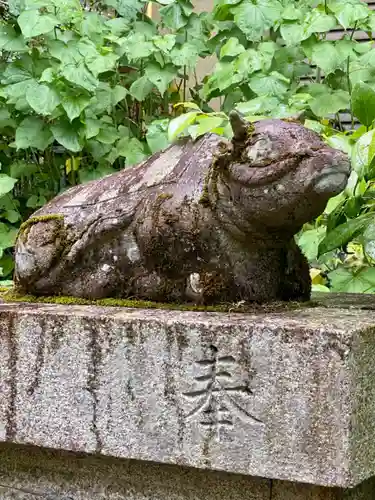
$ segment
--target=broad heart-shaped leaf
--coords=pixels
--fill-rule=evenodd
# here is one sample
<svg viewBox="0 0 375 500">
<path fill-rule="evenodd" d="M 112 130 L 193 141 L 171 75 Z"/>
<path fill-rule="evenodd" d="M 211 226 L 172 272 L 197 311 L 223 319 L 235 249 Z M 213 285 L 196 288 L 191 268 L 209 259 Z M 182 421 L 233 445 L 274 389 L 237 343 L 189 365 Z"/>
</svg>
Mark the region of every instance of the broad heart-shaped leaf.
<svg viewBox="0 0 375 500">
<path fill-rule="evenodd" d="M 319 226 L 318 228 L 305 231 L 300 235 L 297 242 L 302 251 L 306 257 L 310 262 L 316 259 L 318 254 L 318 246 L 325 236 L 326 230 L 325 226 Z"/>
<path fill-rule="evenodd" d="M 212 132 L 219 127 L 222 126 L 224 120 L 223 117 L 203 115 L 196 119 L 196 123 L 194 125 L 190 126 L 188 130 L 191 136 L 194 140 L 198 137 L 207 133 Z"/>
<path fill-rule="evenodd" d="M 130 21 L 135 19 L 136 15 L 140 12 L 145 3 L 140 0 L 105 0 L 104 4 L 110 7 L 112 7 L 117 11 L 119 15 L 125 19 Z"/>
<path fill-rule="evenodd" d="M 276 0 L 257 0 L 256 3 L 244 1 L 230 10 L 234 15 L 234 21 L 249 40 L 256 41 L 260 39 L 264 32 L 266 30 L 272 26 L 276 21 L 280 19 L 283 9 L 282 4 Z"/>
<path fill-rule="evenodd" d="M 152 82 L 144 75 L 132 83 L 132 84 L 129 90 L 130 94 L 134 97 L 139 101 L 143 101 L 147 95 L 151 92 L 154 86 Z"/>
<path fill-rule="evenodd" d="M 116 66 L 117 61 L 120 57 L 118 55 L 111 53 L 104 55 L 98 55 L 95 57 L 86 58 L 86 64 L 88 68 L 96 78 L 100 74 L 109 71 L 114 70 Z"/>
<path fill-rule="evenodd" d="M 85 134 L 87 139 L 90 139 L 98 135 L 101 127 L 102 123 L 101 121 L 97 119 L 87 118 L 85 121 Z"/>
<path fill-rule="evenodd" d="M 335 249 L 337 249 L 348 243 L 357 236 L 362 233 L 369 224 L 374 218 L 374 214 L 364 214 L 354 219 L 352 219 L 338 226 L 326 235 L 319 245 L 318 254 L 321 255 Z"/>
<path fill-rule="evenodd" d="M 51 130 L 56 141 L 58 142 L 68 150 L 72 152 L 78 152 L 82 150 L 83 145 L 80 137 L 77 132 L 68 121 L 63 120 L 58 123 L 51 126 Z"/>
<path fill-rule="evenodd" d="M 371 267 L 364 267 L 358 270 L 351 268 L 338 267 L 339 268 L 329 273 L 328 277 L 330 281 L 332 292 L 355 293 L 373 293 L 375 290 L 375 268 Z"/>
<path fill-rule="evenodd" d="M 309 105 L 314 114 L 319 117 L 325 117 L 343 110 L 348 109 L 350 102 L 350 96 L 348 92 L 341 90 L 319 94 L 311 102 L 310 100 Z"/>
<path fill-rule="evenodd" d="M 176 2 L 159 9 L 159 12 L 162 18 L 163 23 L 169 28 L 173 30 L 178 30 L 187 25 L 188 19 L 185 15 L 183 10 L 180 4 Z"/>
<path fill-rule="evenodd" d="M 321 42 L 313 48 L 312 55 L 312 62 L 324 71 L 326 75 L 335 71 L 344 61 L 346 57 L 341 53 L 338 50 L 332 42 Z"/>
<path fill-rule="evenodd" d="M 15 51 L 20 52 L 25 52 L 29 50 L 22 36 L 18 36 L 13 27 L 4 23 L 0 23 L 0 50 L 11 52 Z"/>
<path fill-rule="evenodd" d="M 363 179 L 366 174 L 368 170 L 369 164 L 372 159 L 369 152 L 370 150 L 370 146 L 375 136 L 375 130 L 371 130 L 360 137 L 354 145 L 352 150 L 351 161 L 352 169 L 358 176 L 359 180 Z"/>
<path fill-rule="evenodd" d="M 232 37 L 228 39 L 228 40 L 222 47 L 220 51 L 220 57 L 221 59 L 225 57 L 234 57 L 245 51 L 245 50 L 244 46 L 240 44 L 237 38 Z"/>
<path fill-rule="evenodd" d="M 168 138 L 171 142 L 175 140 L 181 133 L 186 131 L 189 126 L 194 122 L 199 115 L 199 111 L 191 111 L 181 115 L 176 118 L 172 119 L 170 123 L 168 129 Z"/>
<path fill-rule="evenodd" d="M 153 42 L 155 46 L 163 52 L 165 53 L 169 53 L 172 49 L 174 46 L 176 42 L 176 35 L 172 34 L 167 34 L 163 36 L 156 36 L 153 38 Z"/>
<path fill-rule="evenodd" d="M 369 224 L 369 225 L 364 232 L 362 236 L 362 240 L 364 252 L 366 253 L 366 256 L 370 258 L 373 263 L 375 260 L 375 221 Z"/>
<path fill-rule="evenodd" d="M 26 117 L 21 123 L 16 130 L 15 143 L 17 149 L 26 149 L 30 147 L 43 151 L 53 142 L 53 137 L 49 129 L 41 119 L 37 117 Z"/>
<path fill-rule="evenodd" d="M 12 190 L 18 179 L 13 178 L 5 174 L 0 174 L 0 197 L 8 193 Z"/>
<path fill-rule="evenodd" d="M 350 27 L 354 27 L 357 22 L 366 19 L 369 15 L 371 11 L 361 0 L 330 0 L 328 3 L 329 8 L 335 15 L 340 24 L 346 29 Z"/>
<path fill-rule="evenodd" d="M 289 85 L 289 80 L 279 73 L 274 71 L 267 75 L 258 74 L 251 77 L 249 84 L 250 88 L 258 95 L 268 95 L 281 96 L 287 92 Z"/>
<path fill-rule="evenodd" d="M 133 137 L 132 139 L 126 138 L 120 139 L 117 144 L 116 147 L 118 154 L 118 156 L 122 156 L 126 158 L 125 164 L 128 166 L 139 163 L 146 157 L 142 143 L 137 139 Z"/>
<path fill-rule="evenodd" d="M 169 145 L 168 136 L 168 119 L 164 119 L 162 120 L 156 120 L 152 121 L 148 127 L 146 137 L 147 143 L 150 149 L 152 154 L 159 151 L 165 149 Z"/>
<path fill-rule="evenodd" d="M 322 33 L 330 31 L 336 27 L 336 18 L 332 15 L 326 14 L 322 12 L 316 8 L 312 8 L 310 12 L 306 17 L 303 24 L 304 30 L 306 34 L 306 38 L 310 37 L 314 33 Z"/>
<path fill-rule="evenodd" d="M 177 71 L 173 65 L 167 65 L 162 68 L 160 65 L 154 64 L 150 64 L 146 66 L 145 72 L 145 76 L 158 88 L 159 92 L 163 95 L 167 89 L 169 84 L 177 75 Z"/>
<path fill-rule="evenodd" d="M 253 115 L 270 113 L 277 108 L 280 102 L 276 97 L 258 97 L 246 102 L 237 103 L 236 108 L 240 113 L 245 114 L 251 114 Z"/>
<path fill-rule="evenodd" d="M 80 62 L 79 64 L 69 64 L 63 65 L 61 69 L 61 73 L 64 78 L 70 82 L 91 92 L 95 90 L 98 86 L 99 82 L 85 66 L 84 62 Z"/>
<path fill-rule="evenodd" d="M 115 127 L 111 126 L 106 126 L 101 128 L 99 132 L 96 136 L 96 140 L 103 143 L 108 144 L 113 144 L 118 138 L 119 140 L 119 135 Z"/>
<path fill-rule="evenodd" d="M 26 10 L 22 12 L 17 21 L 21 29 L 22 33 L 25 38 L 30 38 L 38 36 L 44 34 L 48 33 L 60 23 L 59 19 L 54 16 L 50 14 L 41 14 L 36 8 L 31 10 Z"/>
<path fill-rule="evenodd" d="M 45 115 L 43 116 L 51 115 L 55 109 L 60 103 L 60 99 L 59 96 L 55 90 L 44 84 L 40 84 L 34 81 L 33 83 L 29 85 L 26 91 L 26 99 L 29 104 L 34 111 L 38 114 Z"/>
<path fill-rule="evenodd" d="M 15 228 L 8 225 L 4 223 L 0 223 L 0 247 L 3 249 L 10 248 L 15 245 L 14 244 L 17 236 L 18 230 Z M 9 184 L 7 183 L 9 182 L 4 179 L 5 184 Z M 0 187 L 0 192 L 2 192 L 1 185 Z M 2 181 L 0 179 L 0 185 Z M 0 174 L 3 175 L 5 174 Z"/>
<path fill-rule="evenodd" d="M 294 46 L 300 42 L 309 37 L 301 24 L 292 22 L 284 22 L 280 28 L 280 32 L 282 37 L 288 46 Z"/>
<path fill-rule="evenodd" d="M 190 68 L 194 68 L 198 60 L 199 54 L 199 47 L 195 44 L 187 42 L 180 47 L 174 47 L 170 55 L 171 59 L 176 66 L 186 66 Z"/>
<path fill-rule="evenodd" d="M 370 86 L 366 84 L 361 82 L 354 85 L 352 93 L 352 111 L 355 117 L 358 118 L 361 123 L 367 127 L 371 125 L 375 119 L 375 92 Z"/>
<path fill-rule="evenodd" d="M 69 95 L 65 96 L 62 100 L 62 105 L 70 121 L 72 121 L 76 118 L 80 116 L 81 113 L 90 103 L 91 98 L 86 95 L 81 95 Z"/>
</svg>

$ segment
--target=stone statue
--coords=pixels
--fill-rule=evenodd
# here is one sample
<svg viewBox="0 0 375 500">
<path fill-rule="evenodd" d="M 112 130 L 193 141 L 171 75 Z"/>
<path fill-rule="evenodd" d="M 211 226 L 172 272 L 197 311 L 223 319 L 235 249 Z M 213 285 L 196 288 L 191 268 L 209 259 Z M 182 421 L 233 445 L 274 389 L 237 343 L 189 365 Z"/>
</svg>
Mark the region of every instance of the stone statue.
<svg viewBox="0 0 375 500">
<path fill-rule="evenodd" d="M 21 291 L 38 295 L 67 295 L 91 299 L 110 297 L 133 298 L 168 302 L 175 301 L 205 304 L 223 302 L 288 300 L 309 300 L 311 286 L 308 264 L 292 237 L 307 223 L 322 213 L 329 198 L 337 194 L 345 187 L 350 171 L 349 161 L 344 154 L 327 146 L 318 135 L 299 124 L 278 120 L 261 121 L 251 125 L 235 112 L 231 112 L 230 117 L 234 135 L 231 141 L 210 133 L 195 141 L 182 140 L 138 165 L 89 183 L 71 188 L 48 203 L 21 227 L 15 250 L 15 282 Z"/>
</svg>

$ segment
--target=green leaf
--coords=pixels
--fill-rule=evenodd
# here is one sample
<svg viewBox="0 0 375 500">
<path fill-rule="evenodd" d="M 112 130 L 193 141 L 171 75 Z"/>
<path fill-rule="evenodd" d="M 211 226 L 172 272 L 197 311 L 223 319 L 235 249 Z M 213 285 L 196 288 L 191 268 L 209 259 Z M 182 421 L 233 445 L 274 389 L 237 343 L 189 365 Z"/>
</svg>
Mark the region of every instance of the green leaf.
<svg viewBox="0 0 375 500">
<path fill-rule="evenodd" d="M 146 137 L 147 143 L 150 149 L 152 154 L 159 151 L 165 149 L 169 145 L 168 136 L 168 118 L 163 120 L 154 120 L 148 127 Z"/>
<path fill-rule="evenodd" d="M 369 267 L 364 267 L 358 270 L 351 268 L 338 267 L 339 268 L 327 274 L 331 284 L 331 289 L 333 292 L 356 293 L 373 293 L 375 290 L 375 268 Z"/>
<path fill-rule="evenodd" d="M 139 101 L 143 101 L 147 95 L 151 92 L 154 86 L 152 82 L 151 82 L 145 75 L 134 81 L 129 90 L 130 94 L 134 97 Z"/>
<path fill-rule="evenodd" d="M 282 37 L 285 41 L 288 46 L 293 46 L 297 44 L 308 37 L 302 25 L 295 23 L 288 22 L 284 22 L 280 28 L 280 32 Z"/>
<path fill-rule="evenodd" d="M 371 222 L 364 232 L 362 238 L 363 248 L 365 253 L 367 257 L 371 259 L 372 263 L 375 261 L 375 226 L 374 222 Z"/>
<path fill-rule="evenodd" d="M 300 20 L 303 16 L 303 11 L 295 6 L 293 5 L 287 5 L 284 9 L 282 13 L 282 19 L 289 20 Z"/>
<path fill-rule="evenodd" d="M 79 117 L 82 112 L 90 103 L 91 98 L 86 95 L 82 95 L 76 94 L 78 95 L 69 95 L 65 96 L 62 100 L 62 106 L 67 114 L 70 121 L 72 121 L 76 118 Z"/>
<path fill-rule="evenodd" d="M 19 36 L 16 32 L 12 26 L 0 22 L 0 50 L 11 52 L 25 52 L 29 50 L 24 40 L 23 36 Z"/>
<path fill-rule="evenodd" d="M 169 53 L 172 49 L 174 46 L 176 42 L 176 35 L 172 34 L 167 34 L 163 36 L 157 36 L 153 38 L 153 42 L 156 47 L 160 50 L 165 53 Z"/>
<path fill-rule="evenodd" d="M 240 54 L 245 51 L 245 49 L 243 45 L 239 43 L 238 39 L 233 37 L 232 37 L 228 39 L 228 40 L 222 47 L 220 51 L 220 58 L 230 57 L 234 57 Z"/>
<path fill-rule="evenodd" d="M 96 78 L 100 74 L 108 71 L 115 70 L 119 56 L 116 54 L 110 53 L 105 55 L 97 55 L 96 57 L 86 58 L 86 64 L 88 68 Z"/>
<path fill-rule="evenodd" d="M 7 127 L 16 128 L 16 122 L 11 116 L 10 112 L 5 108 L 0 108 L 0 130 Z"/>
<path fill-rule="evenodd" d="M 175 30 L 179 30 L 187 24 L 188 20 L 184 13 L 182 8 L 180 4 L 176 2 L 159 9 L 159 12 L 162 18 L 163 23 L 169 28 Z"/>
<path fill-rule="evenodd" d="M 83 88 L 91 92 L 95 90 L 98 86 L 99 82 L 86 67 L 84 63 L 80 62 L 79 64 L 67 64 L 62 66 L 61 71 L 62 76 L 71 83 Z"/>
<path fill-rule="evenodd" d="M 162 95 L 164 94 L 167 89 L 169 84 L 177 75 L 176 68 L 172 65 L 168 65 L 163 67 L 163 68 L 159 65 L 151 63 L 147 65 L 145 71 L 145 75 L 149 81 L 153 83 L 157 88 Z"/>
<path fill-rule="evenodd" d="M 33 163 L 27 163 L 26 161 L 22 160 L 18 160 L 16 161 L 10 165 L 10 176 L 18 179 L 24 177 L 29 177 L 39 171 L 39 167 L 37 164 Z"/>
<path fill-rule="evenodd" d="M 182 45 L 182 47 L 174 47 L 170 55 L 171 59 L 176 66 L 186 66 L 190 68 L 194 68 L 198 60 L 199 54 L 199 47 L 195 44 L 187 42 Z"/>
<path fill-rule="evenodd" d="M 0 174 L 0 197 L 12 191 L 18 179 L 13 178 L 5 174 Z"/>
<path fill-rule="evenodd" d="M 40 84 L 35 81 L 27 87 L 26 94 L 26 99 L 28 103 L 35 112 L 44 116 L 51 115 L 56 108 L 60 104 L 60 100 L 59 96 L 55 90 L 44 84 Z"/>
<path fill-rule="evenodd" d="M 48 33 L 54 29 L 61 22 L 56 17 L 50 14 L 41 14 L 38 10 L 34 9 L 32 10 L 27 10 L 22 12 L 17 21 L 21 29 L 22 33 L 25 38 L 30 38 L 38 36 L 44 34 Z"/>
<path fill-rule="evenodd" d="M 258 97 L 249 101 L 237 104 L 235 108 L 243 114 L 253 114 L 251 115 L 271 113 L 278 106 L 280 102 L 276 97 Z"/>
<path fill-rule="evenodd" d="M 358 118 L 361 123 L 367 127 L 371 125 L 375 119 L 375 91 L 368 85 L 362 82 L 355 84 L 353 88 L 352 95 L 352 111 L 355 117 Z"/>
<path fill-rule="evenodd" d="M 231 9 L 231 10 L 234 15 L 234 21 L 249 40 L 255 41 L 259 40 L 266 30 L 271 27 L 274 23 L 280 19 L 283 9 L 281 3 L 275 0 L 257 0 L 257 3 L 247 2 L 243 2 Z"/>
<path fill-rule="evenodd" d="M 119 135 L 115 127 L 111 127 L 107 126 L 109 127 L 101 128 L 99 132 L 96 136 L 96 140 L 103 143 L 108 144 L 113 144 L 119 137 Z"/>
<path fill-rule="evenodd" d="M 10 226 L 4 223 L 0 223 L 0 248 L 4 250 L 5 249 L 13 247 L 15 243 L 18 231 L 17 229 Z M 1 192 L 1 188 L 0 186 L 0 190 Z"/>
<path fill-rule="evenodd" d="M 127 139 L 129 138 L 124 138 L 117 142 L 116 148 L 119 156 L 122 156 L 126 158 L 126 162 L 125 162 L 127 166 L 139 163 L 146 157 L 142 143 L 135 138 Z"/>
<path fill-rule="evenodd" d="M 222 126 L 223 122 L 223 117 L 205 115 L 201 115 L 203 116 L 198 117 L 195 124 L 189 127 L 189 132 L 194 141 L 196 138 L 209 132 L 214 132 L 216 128 Z"/>
<path fill-rule="evenodd" d="M 337 19 L 342 26 L 346 29 L 350 27 L 354 27 L 357 22 L 366 19 L 369 15 L 370 11 L 368 7 L 360 0 L 329 0 L 329 6 L 330 10 L 335 14 Z"/>
<path fill-rule="evenodd" d="M 191 111 L 181 115 L 171 121 L 168 128 L 168 139 L 172 142 L 195 121 L 200 112 L 197 111 Z"/>
<path fill-rule="evenodd" d="M 111 103 L 113 107 L 117 105 L 117 104 L 125 98 L 128 93 L 127 89 L 124 87 L 120 85 L 116 85 L 115 87 L 111 89 L 110 98 L 111 96 Z"/>
<path fill-rule="evenodd" d="M 354 219 L 352 219 L 338 226 L 327 234 L 318 246 L 318 254 L 321 255 L 335 249 L 339 249 L 364 231 L 373 218 L 373 214 L 364 214 Z"/>
<path fill-rule="evenodd" d="M 53 141 L 53 137 L 49 129 L 41 119 L 37 117 L 26 117 L 21 123 L 16 130 L 15 143 L 17 149 L 26 149 L 32 147 L 44 151 Z"/>
<path fill-rule="evenodd" d="M 316 260 L 318 255 L 318 248 L 320 243 L 325 236 L 326 232 L 326 228 L 323 226 L 319 226 L 318 228 L 305 231 L 301 234 L 298 240 L 298 244 L 304 254 L 309 261 L 310 262 Z"/>
<path fill-rule="evenodd" d="M 254 92 L 259 95 L 269 95 L 280 96 L 284 95 L 287 91 L 289 87 L 289 80 L 279 73 L 274 71 L 267 75 L 257 74 L 250 78 L 249 85 Z"/>
<path fill-rule="evenodd" d="M 98 135 L 101 127 L 102 123 L 100 120 L 88 118 L 85 123 L 86 131 L 86 138 L 89 139 L 94 137 Z"/>
<path fill-rule="evenodd" d="M 58 123 L 51 126 L 51 130 L 54 137 L 57 142 L 58 142 L 68 150 L 72 152 L 77 152 L 81 151 L 82 147 L 81 140 L 77 132 L 68 121 L 62 121 Z"/>
<path fill-rule="evenodd" d="M 11 209 L 2 213 L 1 217 L 7 219 L 11 224 L 15 223 L 21 219 L 21 214 L 16 210 Z"/>
<path fill-rule="evenodd" d="M 321 42 L 314 47 L 312 53 L 312 62 L 320 68 L 327 74 L 331 73 L 340 66 L 344 59 L 343 60 L 341 56 L 332 42 Z"/>
<path fill-rule="evenodd" d="M 317 95 L 313 100 L 309 102 L 310 107 L 314 114 L 319 117 L 325 117 L 343 110 L 348 109 L 350 101 L 350 96 L 348 92 L 341 90 L 336 90 L 338 91 L 329 92 Z"/>
<path fill-rule="evenodd" d="M 121 16 L 125 19 L 129 21 L 133 20 L 136 17 L 137 13 L 141 11 L 142 7 L 144 6 L 144 2 L 137 0 L 105 0 L 104 4 L 115 9 L 118 13 Z"/>
<path fill-rule="evenodd" d="M 330 31 L 336 27 L 336 20 L 334 16 L 321 12 L 318 8 L 313 8 L 309 14 L 308 13 L 303 24 L 304 30 L 306 35 L 306 39 L 315 33 L 324 33 Z"/>
<path fill-rule="evenodd" d="M 369 149 L 375 135 L 375 130 L 371 130 L 360 137 L 354 145 L 352 151 L 351 159 L 351 163 L 353 171 L 357 173 L 360 180 L 366 175 L 368 169 L 369 163 Z"/>
</svg>

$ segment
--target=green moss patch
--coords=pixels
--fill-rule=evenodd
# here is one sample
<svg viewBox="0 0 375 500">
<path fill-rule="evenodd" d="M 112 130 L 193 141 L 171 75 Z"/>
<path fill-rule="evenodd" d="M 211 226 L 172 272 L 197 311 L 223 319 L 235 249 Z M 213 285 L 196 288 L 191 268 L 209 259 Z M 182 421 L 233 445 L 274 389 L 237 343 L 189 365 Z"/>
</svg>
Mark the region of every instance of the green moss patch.
<svg viewBox="0 0 375 500">
<path fill-rule="evenodd" d="M 119 307 L 145 309 L 175 310 L 184 311 L 216 312 L 237 313 L 265 313 L 280 312 L 288 310 L 293 310 L 311 307 L 315 307 L 319 304 L 311 301 L 305 302 L 276 302 L 265 304 L 249 303 L 245 304 L 239 303 L 226 303 L 214 305 L 203 305 L 172 303 L 164 303 L 142 300 L 131 299 L 109 298 L 92 300 L 67 296 L 43 296 L 23 295 L 14 290 L 7 289 L 6 291 L 0 290 L 0 297 L 3 301 L 8 303 L 15 302 L 50 304 L 79 305 L 87 305 L 111 307 Z"/>
</svg>

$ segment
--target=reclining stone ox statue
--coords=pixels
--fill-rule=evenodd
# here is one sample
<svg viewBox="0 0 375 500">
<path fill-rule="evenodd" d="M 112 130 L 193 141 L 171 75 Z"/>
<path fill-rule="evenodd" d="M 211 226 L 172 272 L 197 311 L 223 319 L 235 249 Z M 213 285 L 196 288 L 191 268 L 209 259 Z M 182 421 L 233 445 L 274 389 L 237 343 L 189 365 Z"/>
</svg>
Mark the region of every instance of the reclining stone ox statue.
<svg viewBox="0 0 375 500">
<path fill-rule="evenodd" d="M 250 124 L 234 111 L 230 116 L 234 135 L 231 141 L 213 134 L 206 135 L 195 141 L 184 139 L 155 154 L 140 164 L 104 178 L 71 188 L 50 201 L 21 227 L 15 250 L 15 281 L 19 290 L 36 295 L 64 295 L 92 299 L 111 297 L 132 298 L 168 302 L 189 302 L 202 304 L 246 301 L 309 300 L 311 286 L 308 263 L 293 239 L 304 224 L 322 213 L 329 198 L 337 194 L 346 186 L 351 164 L 343 153 L 327 146 L 316 133 L 296 123 L 272 119 Z"/>
</svg>

